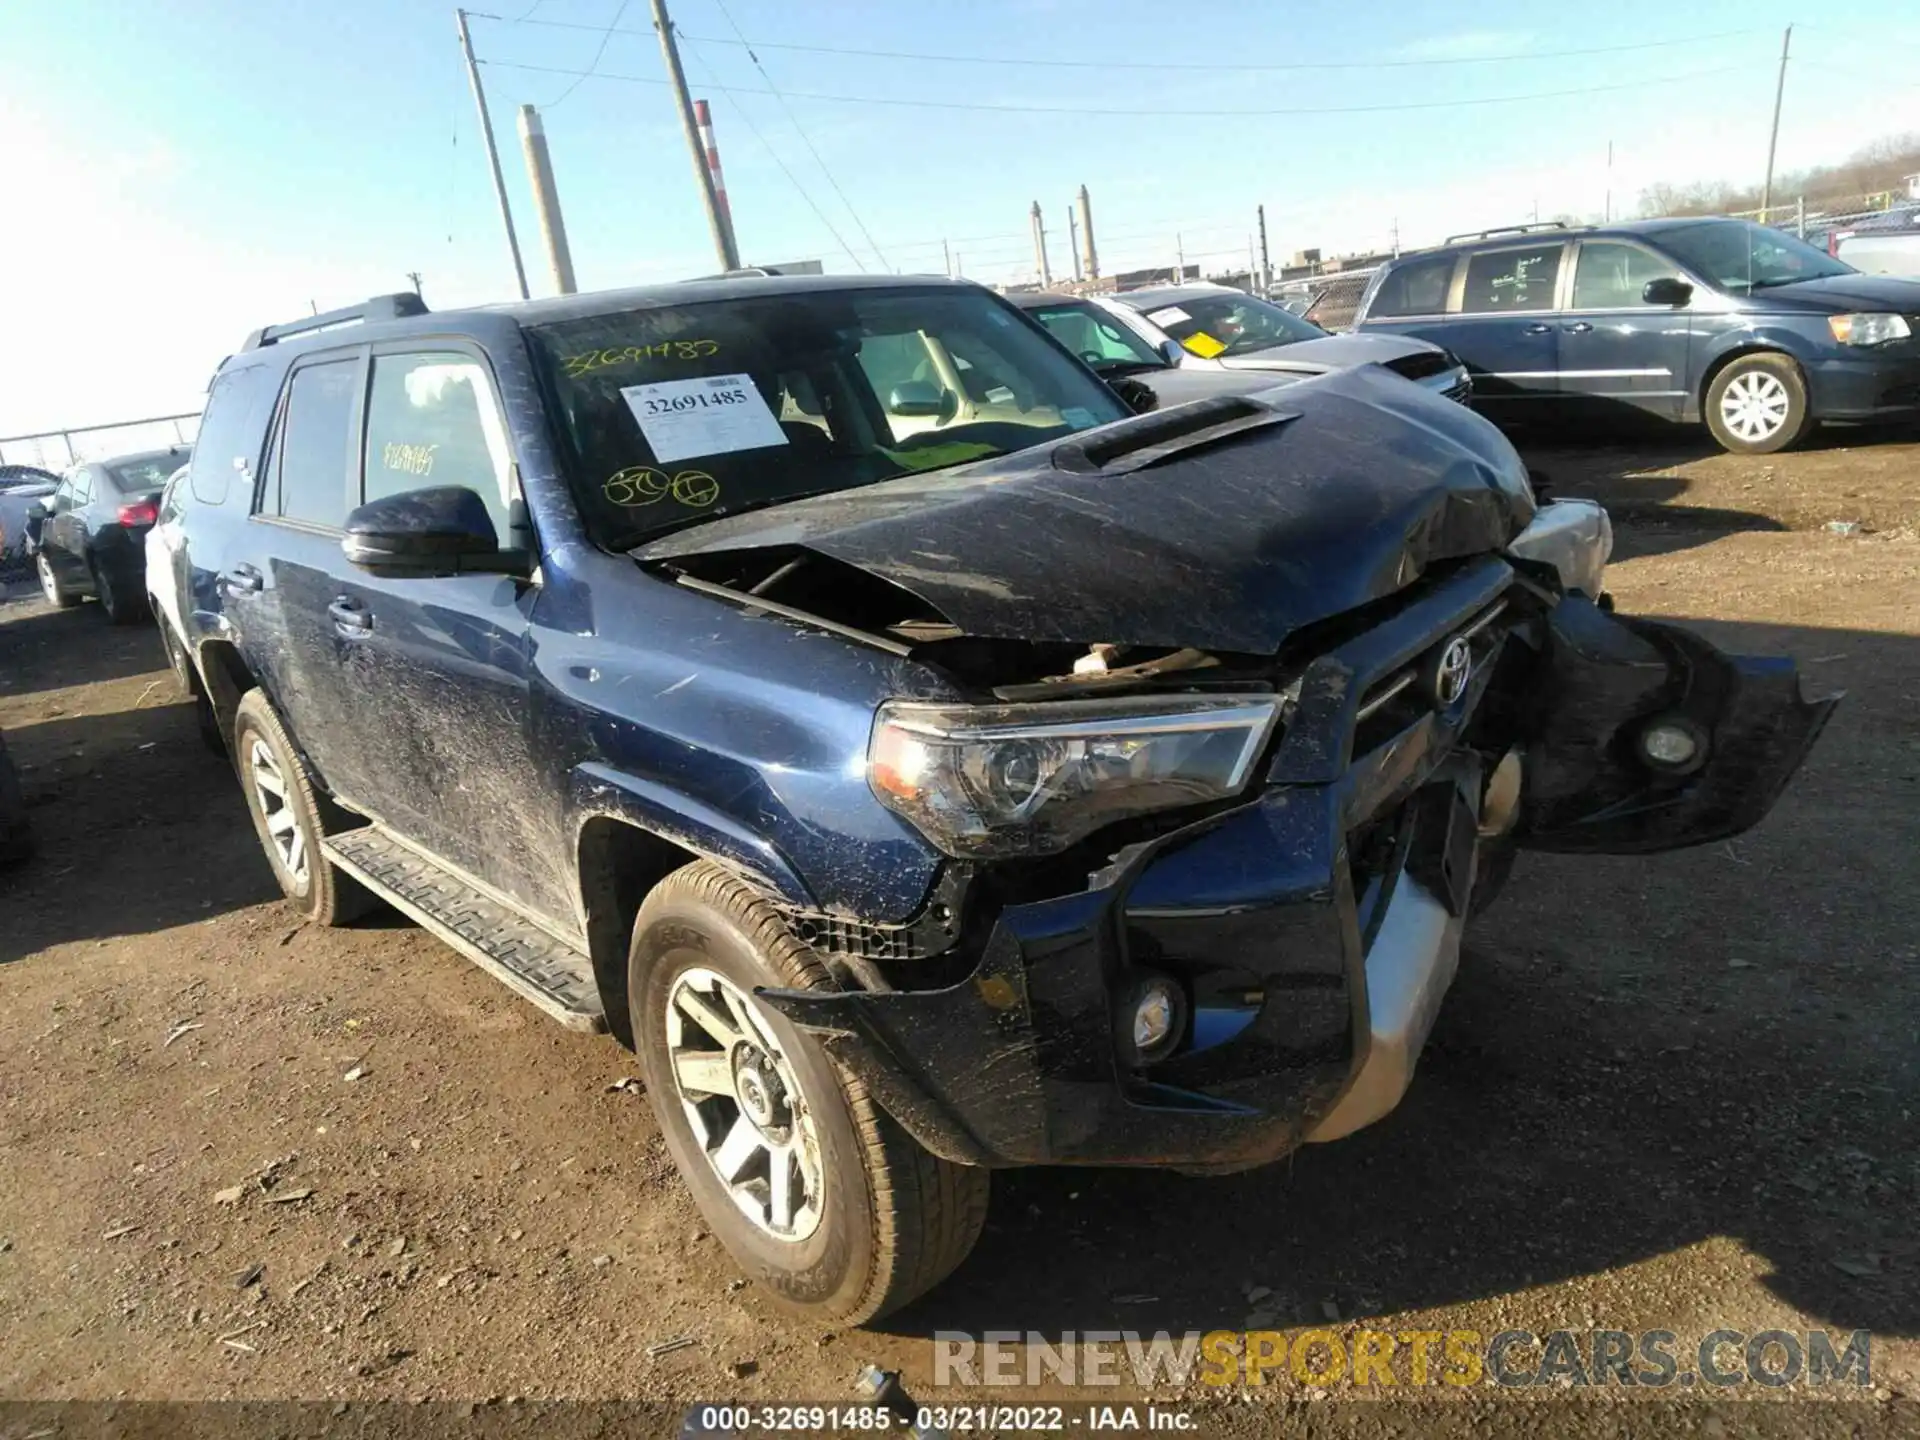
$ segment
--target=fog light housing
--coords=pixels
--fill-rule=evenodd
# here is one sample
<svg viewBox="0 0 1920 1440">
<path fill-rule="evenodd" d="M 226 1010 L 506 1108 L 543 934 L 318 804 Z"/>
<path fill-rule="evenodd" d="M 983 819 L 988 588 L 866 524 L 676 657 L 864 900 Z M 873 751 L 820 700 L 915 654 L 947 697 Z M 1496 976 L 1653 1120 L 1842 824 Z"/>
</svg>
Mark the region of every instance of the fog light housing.
<svg viewBox="0 0 1920 1440">
<path fill-rule="evenodd" d="M 1136 1064 L 1148 1064 L 1163 1058 L 1177 1046 L 1185 1030 L 1186 1010 L 1185 996 L 1179 984 L 1166 976 L 1146 975 L 1134 980 L 1125 991 L 1118 1015 L 1124 1048 Z"/>
<path fill-rule="evenodd" d="M 1706 740 L 1699 728 L 1690 721 L 1680 717 L 1662 717 L 1651 722 L 1640 730 L 1637 743 L 1641 759 L 1651 768 L 1671 774 L 1683 774 L 1696 770 L 1705 758 Z"/>
</svg>

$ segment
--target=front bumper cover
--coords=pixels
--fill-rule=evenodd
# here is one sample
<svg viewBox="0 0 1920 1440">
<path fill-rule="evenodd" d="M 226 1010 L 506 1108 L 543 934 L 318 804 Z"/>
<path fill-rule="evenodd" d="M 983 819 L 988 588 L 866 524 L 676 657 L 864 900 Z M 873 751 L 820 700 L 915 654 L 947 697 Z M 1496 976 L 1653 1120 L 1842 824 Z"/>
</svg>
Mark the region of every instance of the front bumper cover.
<svg viewBox="0 0 1920 1440">
<path fill-rule="evenodd" d="M 944 989 L 842 992 L 764 990 L 761 997 L 821 1040 L 911 1134 L 935 1154 L 977 1165 L 1141 1164 L 1224 1171 L 1271 1162 L 1305 1141 L 1340 1138 L 1388 1113 L 1403 1095 L 1456 966 L 1475 873 L 1479 808 L 1487 762 L 1519 744 L 1528 758 L 1518 843 L 1561 849 L 1647 851 L 1722 837 L 1759 820 L 1794 770 L 1835 703 L 1801 700 L 1791 664 L 1725 656 L 1687 631 L 1612 617 L 1580 595 L 1540 596 L 1494 559 L 1477 562 L 1309 666 L 1262 791 L 1247 803 L 1122 851 L 1073 892 L 1001 907 L 988 921 L 971 975 Z M 1128 1062 L 1120 1001 L 1143 971 L 1178 977 L 1194 1002 L 1189 1047 L 1147 1067 Z M 1689 776 L 1652 776 L 1632 757 L 1633 738 L 1650 716 L 1683 713 L 1708 739 L 1704 763 Z M 1422 692 L 1435 649 L 1472 634 L 1476 660 L 1465 692 L 1447 705 Z M 1208 1004 L 1237 994 L 1248 1008 L 1223 1030 Z"/>
</svg>

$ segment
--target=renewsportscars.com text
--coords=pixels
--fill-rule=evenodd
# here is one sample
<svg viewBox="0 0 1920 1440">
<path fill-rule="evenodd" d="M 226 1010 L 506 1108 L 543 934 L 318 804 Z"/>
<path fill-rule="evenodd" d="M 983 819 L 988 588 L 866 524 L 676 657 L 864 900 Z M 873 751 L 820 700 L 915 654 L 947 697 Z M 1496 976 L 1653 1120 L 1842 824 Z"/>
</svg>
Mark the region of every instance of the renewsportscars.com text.
<svg viewBox="0 0 1920 1440">
<path fill-rule="evenodd" d="M 1671 1330 L 1503 1331 L 1490 1335 L 1474 1330 L 1391 1330 L 1312 1328 L 1295 1331 L 1167 1331 L 935 1332 L 932 1373 L 934 1386 L 1183 1386 L 1190 1383 L 1219 1387 L 1285 1385 L 1319 1389 L 1441 1386 L 1613 1386 L 1639 1388 L 1815 1385 L 1871 1388 L 1870 1332 L 1715 1329 L 1687 1341 Z"/>
</svg>

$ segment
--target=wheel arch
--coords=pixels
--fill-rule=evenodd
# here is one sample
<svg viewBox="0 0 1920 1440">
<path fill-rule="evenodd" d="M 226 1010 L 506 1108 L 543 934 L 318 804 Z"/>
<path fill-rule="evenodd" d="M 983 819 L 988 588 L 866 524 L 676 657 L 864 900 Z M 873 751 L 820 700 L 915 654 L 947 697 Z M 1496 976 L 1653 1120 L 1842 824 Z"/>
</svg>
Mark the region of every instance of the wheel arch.
<svg viewBox="0 0 1920 1440">
<path fill-rule="evenodd" d="M 609 1033 L 630 1049 L 634 1044 L 627 1003 L 629 947 L 635 919 L 646 896 L 667 876 L 702 857 L 695 851 L 620 817 L 598 813 L 587 818 L 580 827 L 576 853 L 580 911 L 588 941 L 589 954 Z"/>
<path fill-rule="evenodd" d="M 230 738 L 240 699 L 259 683 L 233 643 L 223 639 L 208 639 L 201 642 L 189 668 L 198 675 L 217 719 L 221 735 Z"/>
</svg>

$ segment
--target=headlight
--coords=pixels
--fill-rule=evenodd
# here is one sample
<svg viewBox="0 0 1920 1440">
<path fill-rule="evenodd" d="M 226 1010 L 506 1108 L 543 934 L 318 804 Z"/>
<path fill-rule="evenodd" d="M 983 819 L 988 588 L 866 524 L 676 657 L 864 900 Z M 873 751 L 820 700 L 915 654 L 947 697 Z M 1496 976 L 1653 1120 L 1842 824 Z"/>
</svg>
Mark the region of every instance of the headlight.
<svg viewBox="0 0 1920 1440">
<path fill-rule="evenodd" d="M 1844 314 L 1831 316 L 1828 321 L 1832 335 L 1841 344 L 1857 346 L 1871 346 L 1909 337 L 1913 332 L 1908 320 L 1901 314 Z"/>
<path fill-rule="evenodd" d="M 879 711 L 870 745 L 868 771 L 872 792 L 946 853 L 964 858 L 1054 853 L 1113 821 L 1157 810 L 1231 797 L 1240 791 L 1275 722 L 1279 702 L 1273 697 L 1226 696 L 1206 698 L 1186 696 L 985 707 L 888 702 Z"/>
</svg>

